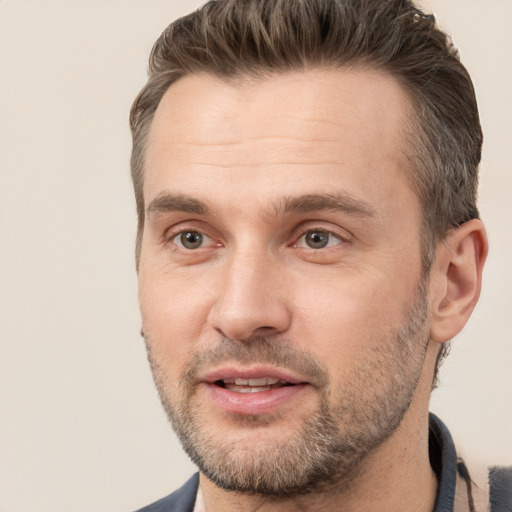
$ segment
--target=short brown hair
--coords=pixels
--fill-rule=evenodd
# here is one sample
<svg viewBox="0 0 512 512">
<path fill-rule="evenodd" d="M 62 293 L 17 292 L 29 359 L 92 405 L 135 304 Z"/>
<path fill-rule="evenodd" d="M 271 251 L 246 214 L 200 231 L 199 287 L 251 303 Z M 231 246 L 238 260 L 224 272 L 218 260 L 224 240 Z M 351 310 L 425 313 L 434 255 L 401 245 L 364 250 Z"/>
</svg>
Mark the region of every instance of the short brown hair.
<svg viewBox="0 0 512 512">
<path fill-rule="evenodd" d="M 341 67 L 364 66 L 382 71 L 396 78 L 408 94 L 413 108 L 409 126 L 406 131 L 407 155 L 411 165 L 411 182 L 422 206 L 423 213 L 422 252 L 424 277 L 428 274 L 436 245 L 449 231 L 460 224 L 478 216 L 476 202 L 482 135 L 474 90 L 469 74 L 459 60 L 458 53 L 448 36 L 438 28 L 432 15 L 427 15 L 414 6 L 411 0 L 213 0 L 195 12 L 176 21 L 167 27 L 154 45 L 149 61 L 149 79 L 132 106 L 130 121 L 133 138 L 131 169 L 138 211 L 136 254 L 138 264 L 145 215 L 143 195 L 144 157 L 147 136 L 155 110 L 170 85 L 182 76 L 205 72 L 226 80 L 249 76 L 263 77 L 282 72 L 319 67 Z M 447 354 L 443 348 L 440 359 Z"/>
</svg>

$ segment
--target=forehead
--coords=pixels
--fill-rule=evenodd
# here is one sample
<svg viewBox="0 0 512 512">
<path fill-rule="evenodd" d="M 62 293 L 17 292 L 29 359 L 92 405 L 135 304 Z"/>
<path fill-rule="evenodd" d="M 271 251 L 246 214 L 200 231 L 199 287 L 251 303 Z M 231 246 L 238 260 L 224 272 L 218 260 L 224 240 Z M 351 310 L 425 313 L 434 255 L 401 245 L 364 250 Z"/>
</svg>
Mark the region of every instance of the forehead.
<svg viewBox="0 0 512 512">
<path fill-rule="evenodd" d="M 250 80 L 223 81 L 205 74 L 186 76 L 172 85 L 161 100 L 154 117 L 148 138 L 144 192 L 146 203 L 164 188 L 192 189 L 207 196 L 209 188 L 224 180 L 234 192 L 250 183 L 253 191 L 266 194 L 285 189 L 292 196 L 295 188 L 325 188 L 320 193 L 343 184 L 354 197 L 372 188 L 379 195 L 389 193 L 397 181 L 407 183 L 408 161 L 404 154 L 404 128 L 407 124 L 410 105 L 406 94 L 394 77 L 368 69 L 311 69 Z"/>
</svg>

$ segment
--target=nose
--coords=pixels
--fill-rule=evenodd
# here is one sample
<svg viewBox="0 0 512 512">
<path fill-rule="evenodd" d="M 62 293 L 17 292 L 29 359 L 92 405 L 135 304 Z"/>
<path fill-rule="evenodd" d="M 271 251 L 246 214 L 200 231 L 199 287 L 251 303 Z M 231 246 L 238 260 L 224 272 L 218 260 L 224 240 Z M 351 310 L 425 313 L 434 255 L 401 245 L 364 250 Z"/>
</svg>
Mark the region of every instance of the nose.
<svg viewBox="0 0 512 512">
<path fill-rule="evenodd" d="M 243 340 L 255 336 L 269 336 L 284 332 L 289 328 L 291 320 L 291 314 L 286 295 L 282 267 L 268 255 L 254 252 L 250 254 L 234 254 L 227 264 L 222 275 L 222 282 L 208 318 L 209 324 L 224 337 L 237 340 Z"/>
</svg>

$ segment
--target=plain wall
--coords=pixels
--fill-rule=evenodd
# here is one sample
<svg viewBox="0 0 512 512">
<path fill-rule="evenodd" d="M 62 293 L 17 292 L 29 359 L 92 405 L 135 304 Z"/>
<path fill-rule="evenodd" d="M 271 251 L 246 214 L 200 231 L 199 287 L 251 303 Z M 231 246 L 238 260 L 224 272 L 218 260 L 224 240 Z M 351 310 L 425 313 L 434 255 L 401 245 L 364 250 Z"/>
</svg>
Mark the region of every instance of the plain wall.
<svg viewBox="0 0 512 512">
<path fill-rule="evenodd" d="M 0 485 L 0 512 L 129 512 L 173 490 L 195 470 L 181 450 L 160 407 L 147 364 L 140 331 L 133 252 L 136 218 L 129 174 L 130 138 L 127 119 L 131 101 L 144 83 L 147 59 L 154 40 L 171 20 L 199 5 L 199 1 L 128 0 L 0 0 Z M 508 0 L 424 0 L 423 5 L 433 7 L 443 27 L 450 31 L 475 82 L 485 135 L 480 201 L 482 216 L 488 227 L 491 248 L 481 300 L 468 326 L 454 342 L 452 353 L 442 370 L 442 387 L 433 393 L 432 407 L 450 427 L 461 453 L 477 468 L 490 464 L 512 464 L 512 324 L 512 209 L 511 205 L 512 79 L 512 2 Z"/>
</svg>

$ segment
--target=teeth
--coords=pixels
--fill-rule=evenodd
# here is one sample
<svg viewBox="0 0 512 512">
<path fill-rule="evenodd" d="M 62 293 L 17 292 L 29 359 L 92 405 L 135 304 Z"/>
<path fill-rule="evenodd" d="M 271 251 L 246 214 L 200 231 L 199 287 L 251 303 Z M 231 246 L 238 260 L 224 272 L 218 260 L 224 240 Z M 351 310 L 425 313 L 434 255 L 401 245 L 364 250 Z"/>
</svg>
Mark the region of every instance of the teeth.
<svg viewBox="0 0 512 512">
<path fill-rule="evenodd" d="M 263 378 L 243 379 L 239 378 L 235 379 L 235 384 L 241 386 L 267 386 L 276 384 L 280 381 L 278 379 L 266 377 L 261 377 Z"/>
<path fill-rule="evenodd" d="M 269 390 L 273 388 L 266 386 L 251 387 L 245 386 L 231 385 L 227 384 L 225 388 L 231 391 L 242 393 L 255 393 Z"/>
<path fill-rule="evenodd" d="M 243 393 L 250 393 L 266 391 L 274 388 L 272 387 L 279 387 L 288 383 L 284 380 L 268 377 L 262 377 L 260 378 L 243 379 L 241 378 L 227 378 L 222 380 L 225 388 L 232 391 Z"/>
</svg>

